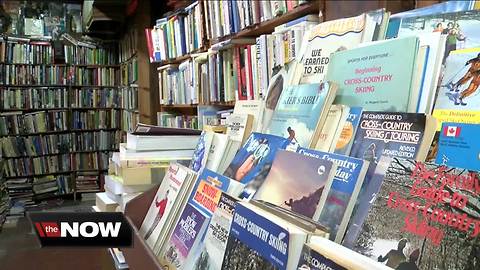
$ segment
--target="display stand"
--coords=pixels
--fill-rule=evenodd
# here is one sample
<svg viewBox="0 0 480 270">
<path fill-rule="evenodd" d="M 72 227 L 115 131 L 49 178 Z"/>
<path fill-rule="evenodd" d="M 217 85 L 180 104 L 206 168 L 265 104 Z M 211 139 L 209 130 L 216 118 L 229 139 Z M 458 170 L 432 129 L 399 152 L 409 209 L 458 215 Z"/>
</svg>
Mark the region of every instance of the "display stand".
<svg viewBox="0 0 480 270">
<path fill-rule="evenodd" d="M 121 248 L 127 263 L 129 265 L 129 269 L 134 270 L 138 269 L 145 270 L 160 270 L 162 268 L 152 250 L 148 246 L 143 238 L 139 233 L 139 229 L 154 197 L 158 189 L 159 185 L 156 185 L 147 191 L 136 197 L 126 204 L 125 212 L 125 216 L 132 228 L 133 234 L 133 245 L 129 248 Z"/>
</svg>

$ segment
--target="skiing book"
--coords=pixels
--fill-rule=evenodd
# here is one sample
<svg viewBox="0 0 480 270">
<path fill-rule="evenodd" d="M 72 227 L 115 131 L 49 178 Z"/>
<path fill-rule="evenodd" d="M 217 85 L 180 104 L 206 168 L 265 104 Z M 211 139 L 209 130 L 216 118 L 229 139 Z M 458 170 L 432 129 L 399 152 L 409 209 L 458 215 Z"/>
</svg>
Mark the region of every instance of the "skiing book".
<svg viewBox="0 0 480 270">
<path fill-rule="evenodd" d="M 350 155 L 350 153 L 360 120 L 363 109 L 360 107 L 350 107 L 349 115 L 348 116 L 339 138 L 337 142 L 336 147 L 334 153 L 339 154 L 346 155 Z"/>
<path fill-rule="evenodd" d="M 213 140 L 214 134 L 213 132 L 209 131 L 203 131 L 200 136 L 196 147 L 190 164 L 189 168 L 198 173 L 199 172 L 205 167 L 210 149 Z"/>
<path fill-rule="evenodd" d="M 231 163 L 225 171 L 224 175 L 241 183 L 246 185 L 244 191 L 240 194 L 240 198 L 251 198 L 261 185 L 268 174 L 277 151 L 281 149 L 285 149 L 290 145 L 290 141 L 288 139 L 272 135 L 257 133 L 252 133 L 243 146 L 237 153 Z"/>
<path fill-rule="evenodd" d="M 478 141 L 478 136 L 480 133 L 480 124 L 473 124 L 451 123 L 447 122 L 443 124 L 439 137 L 438 150 L 435 163 L 450 166 L 468 169 L 468 170 L 480 171 L 480 145 Z"/>
<path fill-rule="evenodd" d="M 478 210 L 480 181 L 478 172 L 430 163 L 425 163 L 409 159 L 393 158 L 387 169 L 383 180 L 378 187 L 379 191 L 373 201 L 354 248 L 358 252 L 381 262 L 394 269 L 444 270 L 451 269 L 478 269 L 478 252 L 480 225 Z"/>
<path fill-rule="evenodd" d="M 336 85 L 330 82 L 325 82 L 321 84 L 306 84 L 289 86 L 283 90 L 281 94 L 266 133 L 284 137 L 297 144 L 304 147 L 309 147 L 314 146 L 319 136 L 331 104 L 335 97 L 336 89 Z"/>
<path fill-rule="evenodd" d="M 276 155 L 269 173 L 264 182 L 258 190 L 253 198 L 257 200 L 268 202 L 285 208 L 310 218 L 316 219 L 319 217 L 314 214 L 320 212 L 330 191 L 332 183 L 337 167 L 332 161 L 316 158 L 285 150 L 279 150 Z"/>
<path fill-rule="evenodd" d="M 338 243 L 342 240 L 346 230 L 361 188 L 369 166 L 369 162 L 364 160 L 332 153 L 322 152 L 314 150 L 302 148 L 298 148 L 297 152 L 303 155 L 319 159 L 328 160 L 337 165 L 334 177 L 330 188 L 326 196 L 323 206 L 316 214 L 316 219 L 320 224 L 329 227 L 330 239 Z"/>
<path fill-rule="evenodd" d="M 375 111 L 402 112 L 407 112 L 409 107 L 410 102 L 416 62 L 416 57 L 419 46 L 419 42 L 417 37 L 408 37 L 404 38 L 375 42 L 352 49 L 337 52 L 332 55 L 327 74 L 325 79 L 339 83 L 337 92 L 337 96 L 334 103 L 350 106 L 361 106 L 364 110 Z M 419 100 L 415 98 L 415 103 Z"/>
</svg>

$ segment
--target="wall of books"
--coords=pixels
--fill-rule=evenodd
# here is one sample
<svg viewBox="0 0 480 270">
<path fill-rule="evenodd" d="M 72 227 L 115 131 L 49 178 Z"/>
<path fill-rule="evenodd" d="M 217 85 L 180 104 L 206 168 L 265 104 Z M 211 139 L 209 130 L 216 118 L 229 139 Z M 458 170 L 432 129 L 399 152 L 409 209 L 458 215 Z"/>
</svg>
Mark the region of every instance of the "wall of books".
<svg viewBox="0 0 480 270">
<path fill-rule="evenodd" d="M 81 21 L 81 13 L 72 15 L 73 10 L 80 10 L 81 4 L 43 3 L 36 5 L 22 1 L 9 1 L 2 4 L 12 22 L 4 24 L 4 33 L 0 40 L 0 145 L 3 151 L 5 177 L 12 204 L 30 205 L 42 199 L 51 197 L 98 191 L 103 188 L 103 174 L 107 171 L 109 157 L 112 151 L 118 150 L 119 144 L 131 126 L 137 125 L 131 113 L 138 109 L 136 87 L 131 87 L 135 82 L 134 71 L 138 68 L 134 64 L 125 62 L 125 45 L 116 41 L 105 41 L 80 35 L 81 25 L 77 26 L 75 17 Z M 31 27 L 41 27 L 43 31 Z M 55 19 L 50 20 L 48 14 Z"/>
<path fill-rule="evenodd" d="M 120 151 L 114 166 L 141 167 L 140 160 L 154 167 L 160 156 L 177 154 L 180 161 L 170 163 L 161 184 L 132 200 L 130 214 L 139 233 L 135 239 L 141 247 L 124 250 L 126 258 L 137 266 L 139 256 L 155 267 L 186 269 L 417 269 L 425 270 L 476 269 L 480 267 L 479 242 L 480 206 L 479 118 L 480 6 L 478 1 L 450 1 L 393 14 L 378 2 L 367 11 L 353 9 L 354 16 L 327 15 L 337 0 L 313 10 L 314 1 L 199 1 L 165 18 L 159 19 L 154 27 L 146 30 L 151 59 L 158 67 L 160 98 L 159 127 L 140 125 Z M 197 136 L 195 147 L 188 144 L 192 135 Z M 356 1 L 352 6 L 359 7 L 364 1 Z M 132 213 L 147 213 L 140 218 Z M 147 158 L 150 152 L 157 160 Z M 341 1 L 347 9 L 349 1 Z"/>
</svg>

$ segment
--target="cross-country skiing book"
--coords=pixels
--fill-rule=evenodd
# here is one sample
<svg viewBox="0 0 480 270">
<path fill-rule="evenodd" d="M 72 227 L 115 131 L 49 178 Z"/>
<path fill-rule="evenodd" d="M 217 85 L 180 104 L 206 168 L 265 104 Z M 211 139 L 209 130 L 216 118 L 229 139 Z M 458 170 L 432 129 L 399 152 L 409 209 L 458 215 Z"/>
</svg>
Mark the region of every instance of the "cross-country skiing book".
<svg viewBox="0 0 480 270">
<path fill-rule="evenodd" d="M 192 254 L 191 251 L 196 249 L 201 244 L 202 236 L 208 226 L 209 218 L 203 213 L 190 204 L 187 204 L 180 217 L 167 244 L 165 254 L 160 259 L 160 263 L 164 269 L 189 269 L 184 267 L 191 258 Z"/>
<path fill-rule="evenodd" d="M 446 60 L 446 65 L 443 78 L 436 101 L 433 115 L 438 121 L 438 127 L 440 130 L 441 123 L 446 122 L 469 123 L 480 123 L 480 97 L 477 93 L 480 83 L 480 47 L 466 49 L 456 50 L 450 52 Z"/>
<path fill-rule="evenodd" d="M 222 192 L 221 196 L 211 220 L 205 236 L 203 249 L 191 269 L 200 270 L 220 270 L 222 265 L 223 259 L 225 252 L 230 228 L 233 218 L 235 207 L 238 201 L 238 199 Z"/>
<path fill-rule="evenodd" d="M 467 124 L 443 122 L 441 131 L 439 135 L 438 150 L 435 163 L 450 166 L 471 170 L 480 171 L 480 145 L 478 141 L 478 136 L 480 133 L 480 124 Z"/>
<path fill-rule="evenodd" d="M 394 269 L 415 269 L 424 270 L 437 269 L 441 270 L 454 269 L 478 269 L 478 247 L 480 224 L 477 206 L 479 202 L 479 172 L 471 171 L 430 163 L 425 163 L 407 159 L 394 158 L 387 169 L 383 180 L 378 187 L 378 194 L 373 200 L 361 232 L 356 241 L 355 250 Z"/>
<path fill-rule="evenodd" d="M 246 185 L 244 191 L 240 194 L 240 198 L 251 198 L 261 185 L 268 174 L 277 151 L 281 149 L 285 149 L 290 145 L 290 141 L 284 138 L 272 135 L 257 133 L 252 133 L 243 146 L 237 153 L 231 163 L 225 171 L 224 175 L 241 183 Z"/>
<path fill-rule="evenodd" d="M 324 205 L 315 213 L 316 219 L 321 224 L 329 228 L 330 235 L 330 239 L 338 243 L 342 240 L 346 230 L 361 188 L 369 166 L 369 162 L 361 159 L 303 148 L 298 148 L 297 152 L 303 155 L 319 159 L 328 160 L 337 165 L 334 177 L 330 189 L 326 195 Z"/>
<path fill-rule="evenodd" d="M 199 172 L 205 167 L 210 149 L 213 140 L 214 134 L 214 132 L 210 131 L 203 131 L 200 136 L 196 147 L 190 164 L 189 168 L 198 173 Z"/>
<path fill-rule="evenodd" d="M 326 120 L 322 128 L 319 136 L 313 148 L 320 151 L 333 152 L 335 149 L 337 142 L 341 135 L 344 126 L 346 121 L 349 114 L 349 107 L 344 105 L 331 105 L 329 110 L 327 116 Z"/>
<path fill-rule="evenodd" d="M 268 269 L 291 270 L 295 269 L 300 258 L 300 254 L 304 243 L 314 241 L 319 237 L 324 237 L 329 234 L 320 230 L 308 231 L 273 214 L 260 208 L 246 202 L 239 202 L 236 206 L 233 220 L 222 265 L 222 270 L 242 270 L 252 268 L 252 264 L 257 269 Z"/>
<path fill-rule="evenodd" d="M 337 167 L 333 162 L 325 159 L 320 159 L 285 150 L 281 150 L 277 152 L 272 167 L 267 177 L 253 198 L 280 206 L 310 218 L 317 219 L 326 202 L 327 195 L 330 193 L 332 183 Z"/>
<path fill-rule="evenodd" d="M 321 23 L 309 30 L 305 35 L 306 40 L 303 43 L 300 55 L 300 60 L 296 68 L 297 69 L 296 76 L 301 75 L 298 79 L 293 80 L 298 83 L 322 83 L 329 67 L 331 53 L 338 51 L 345 50 L 353 48 L 362 42 L 375 40 L 374 33 L 378 23 L 372 18 L 377 16 L 384 17 L 384 10 L 379 13 L 375 11 L 370 14 L 363 14 L 355 17 L 338 19 Z M 380 24 L 387 22 L 380 17 L 380 19 Z"/>
<path fill-rule="evenodd" d="M 297 268 L 299 270 L 352 270 L 356 269 L 373 270 L 391 270 L 391 268 L 347 248 L 324 238 L 319 238 L 313 243 L 304 244 L 299 262 Z"/>
<path fill-rule="evenodd" d="M 168 169 L 166 174 L 146 215 L 139 231 L 140 235 L 144 238 L 148 246 L 153 248 L 158 239 L 163 239 L 165 236 L 165 229 L 168 227 L 167 224 L 172 221 L 184 199 L 186 193 L 190 188 L 193 183 L 193 179 L 196 175 L 194 172 L 183 166 L 173 162 Z"/>
<path fill-rule="evenodd" d="M 350 107 L 350 111 L 344 126 L 337 143 L 334 153 L 344 155 L 350 155 L 350 151 L 355 137 L 360 120 L 363 109 L 360 107 Z"/>
<path fill-rule="evenodd" d="M 283 90 L 280 97 L 274 112 L 269 126 L 266 133 L 284 137 L 297 144 L 304 147 L 309 147 L 315 144 L 319 137 L 321 129 L 323 126 L 327 117 L 328 111 L 335 96 L 336 90 L 336 85 L 329 82 L 325 82 L 321 84 L 306 84 L 290 86 Z"/>
<path fill-rule="evenodd" d="M 419 46 L 419 42 L 417 37 L 407 37 L 405 38 L 373 42 L 367 45 L 348 50 L 337 52 L 332 55 L 328 71 L 325 79 L 331 81 L 338 82 L 337 96 L 334 102 L 336 104 L 342 104 L 350 106 L 359 106 L 366 110 L 374 111 L 407 112 L 410 103 L 412 88 L 412 83 L 414 76 L 416 64 L 416 57 Z M 414 98 L 415 102 L 419 100 Z"/>
</svg>

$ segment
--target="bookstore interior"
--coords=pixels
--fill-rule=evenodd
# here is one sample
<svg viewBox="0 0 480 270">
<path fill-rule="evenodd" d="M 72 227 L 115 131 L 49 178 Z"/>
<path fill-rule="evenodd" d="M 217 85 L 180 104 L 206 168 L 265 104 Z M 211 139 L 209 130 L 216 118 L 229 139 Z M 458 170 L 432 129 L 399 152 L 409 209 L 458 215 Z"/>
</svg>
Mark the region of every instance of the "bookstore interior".
<svg viewBox="0 0 480 270">
<path fill-rule="evenodd" d="M 0 1 L 0 243 L 0 269 L 265 270 L 480 270 L 480 143 L 475 142 L 480 134 L 480 1 L 438 1 L 224 0 L 73 0 L 41 1 Z"/>
</svg>

